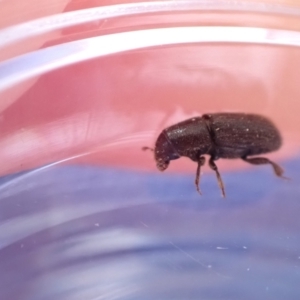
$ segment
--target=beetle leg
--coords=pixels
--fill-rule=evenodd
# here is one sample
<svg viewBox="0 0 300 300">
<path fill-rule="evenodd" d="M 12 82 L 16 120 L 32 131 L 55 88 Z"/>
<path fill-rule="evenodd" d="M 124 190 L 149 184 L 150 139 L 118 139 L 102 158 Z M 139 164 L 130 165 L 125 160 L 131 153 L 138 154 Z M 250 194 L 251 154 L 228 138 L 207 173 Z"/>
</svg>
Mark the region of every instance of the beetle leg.
<svg viewBox="0 0 300 300">
<path fill-rule="evenodd" d="M 209 161 L 209 164 L 210 168 L 216 172 L 216 174 L 219 186 L 222 192 L 222 195 L 225 199 L 225 190 L 223 182 L 221 178 L 221 176 L 216 165 L 214 161 L 214 159 L 212 156 Z"/>
<path fill-rule="evenodd" d="M 256 157 L 252 158 L 242 157 L 243 160 L 251 164 L 257 165 L 266 164 L 271 164 L 276 175 L 279 177 L 286 179 L 289 179 L 282 175 L 284 172 L 284 170 L 278 165 L 267 158 L 261 157 Z"/>
<path fill-rule="evenodd" d="M 200 157 L 197 162 L 198 163 L 197 167 L 196 174 L 195 182 L 196 188 L 199 194 L 202 195 L 200 189 L 199 185 L 200 181 L 200 174 L 201 166 L 203 166 L 205 162 L 205 157 L 201 156 Z"/>
</svg>

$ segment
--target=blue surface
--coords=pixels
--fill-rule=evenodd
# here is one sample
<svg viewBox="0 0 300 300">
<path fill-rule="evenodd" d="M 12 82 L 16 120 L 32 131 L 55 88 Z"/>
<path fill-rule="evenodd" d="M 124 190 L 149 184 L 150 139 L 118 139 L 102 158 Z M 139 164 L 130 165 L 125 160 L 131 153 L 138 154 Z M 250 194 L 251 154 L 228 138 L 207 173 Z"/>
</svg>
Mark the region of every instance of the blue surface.
<svg viewBox="0 0 300 300">
<path fill-rule="evenodd" d="M 300 183 L 299 179 L 300 159 L 285 162 L 283 166 L 291 181 L 282 180 L 273 175 L 269 166 L 254 167 L 246 171 L 221 173 L 226 186 L 227 198 L 222 200 L 214 173 L 204 174 L 201 180 L 202 198 L 194 189 L 194 175 L 179 175 L 166 172 L 147 173 L 87 166 L 66 166 L 46 168 L 5 177 L 0 180 L 0 299 L 60 300 L 89 299 L 161 300 L 174 299 L 300 299 Z"/>
</svg>

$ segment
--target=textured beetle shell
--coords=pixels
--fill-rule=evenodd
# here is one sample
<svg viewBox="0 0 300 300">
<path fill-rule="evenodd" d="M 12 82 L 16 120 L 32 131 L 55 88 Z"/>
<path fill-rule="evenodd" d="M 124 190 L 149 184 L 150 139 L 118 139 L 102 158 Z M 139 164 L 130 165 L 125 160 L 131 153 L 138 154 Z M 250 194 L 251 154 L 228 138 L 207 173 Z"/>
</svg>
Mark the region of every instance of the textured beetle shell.
<svg viewBox="0 0 300 300">
<path fill-rule="evenodd" d="M 203 118 L 199 117 L 195 117 L 176 124 L 167 128 L 163 131 L 168 137 L 168 138 L 175 149 L 180 156 L 187 156 L 196 161 L 200 158 L 196 154 L 209 153 L 211 146 L 211 138 L 209 132 L 207 128 L 206 122 Z M 197 156 L 193 157 L 194 153 L 196 155 Z"/>
<path fill-rule="evenodd" d="M 201 117 L 195 117 L 173 125 L 163 130 L 156 141 L 155 150 L 155 158 L 158 164 L 159 169 L 164 170 L 167 166 L 165 163 L 185 155 L 194 161 L 198 161 L 200 156 L 204 154 L 211 155 L 214 159 L 223 158 L 242 158 L 248 156 L 266 153 L 277 150 L 281 145 L 281 137 L 279 132 L 272 122 L 263 116 L 251 114 L 239 113 L 218 113 L 214 114 L 206 114 Z"/>
<path fill-rule="evenodd" d="M 235 113 L 220 113 L 218 114 L 214 114 L 204 115 L 203 117 L 208 119 L 212 133 L 212 138 L 215 145 L 216 152 L 215 155 L 221 158 L 235 158 L 266 153 L 279 149 L 281 145 L 281 137 L 279 132 L 272 122 L 266 118 L 258 115 Z"/>
</svg>

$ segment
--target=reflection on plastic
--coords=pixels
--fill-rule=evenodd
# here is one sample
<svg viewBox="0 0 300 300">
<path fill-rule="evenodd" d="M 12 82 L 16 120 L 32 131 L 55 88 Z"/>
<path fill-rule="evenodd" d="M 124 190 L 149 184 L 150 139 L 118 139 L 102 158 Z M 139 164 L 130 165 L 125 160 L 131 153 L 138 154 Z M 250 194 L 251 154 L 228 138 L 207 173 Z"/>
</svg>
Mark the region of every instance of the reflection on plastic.
<svg viewBox="0 0 300 300">
<path fill-rule="evenodd" d="M 150 47 L 189 43 L 225 43 L 249 43 L 291 46 L 300 46 L 300 33 L 296 31 L 290 31 L 248 27 L 234 27 L 202 26 L 200 27 L 182 27 L 141 30 L 114 34 L 85 39 L 47 48 L 42 50 L 24 55 L 0 64 L 0 91 L 8 88 L 22 81 L 68 65 L 103 56 L 110 55 L 126 51 Z"/>
<path fill-rule="evenodd" d="M 205 193 L 201 199 L 194 189 L 191 175 L 152 174 L 114 169 L 76 166 L 46 168 L 29 174 L 25 173 L 2 178 L 0 189 L 0 209 L 1 213 L 0 234 L 0 299 L 40 300 L 45 299 L 109 299 L 228 299 L 240 299 L 241 295 L 251 295 L 250 299 L 297 299 L 300 276 L 299 235 L 300 226 L 298 214 L 300 208 L 298 199 L 299 191 L 298 171 L 300 167 L 300 159 L 285 162 L 284 166 L 294 181 L 287 183 L 270 176 L 271 170 L 263 167 L 247 172 L 235 172 L 223 174 L 228 190 L 227 201 L 222 200 L 213 174 L 204 177 L 202 182 Z"/>
</svg>

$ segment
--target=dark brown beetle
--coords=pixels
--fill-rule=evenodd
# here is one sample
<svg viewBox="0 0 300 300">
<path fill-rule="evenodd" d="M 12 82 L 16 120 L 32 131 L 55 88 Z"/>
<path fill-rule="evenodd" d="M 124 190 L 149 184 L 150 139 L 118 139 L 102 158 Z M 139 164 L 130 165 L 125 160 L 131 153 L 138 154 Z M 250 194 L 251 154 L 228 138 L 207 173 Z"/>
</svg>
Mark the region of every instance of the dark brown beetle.
<svg viewBox="0 0 300 300">
<path fill-rule="evenodd" d="M 215 171 L 223 197 L 225 197 L 224 185 L 217 167 L 214 161 L 220 158 L 225 158 L 229 159 L 240 158 L 249 163 L 256 165 L 267 164 L 271 164 L 276 175 L 283 178 L 283 169 L 278 165 L 267 158 L 261 157 L 247 158 L 251 156 L 266 153 L 279 149 L 281 145 L 281 137 L 279 132 L 272 122 L 260 115 L 240 113 L 216 113 L 214 114 L 206 114 L 201 117 L 195 117 L 184 121 L 164 129 L 158 137 L 154 149 L 147 147 L 143 147 L 143 150 L 149 149 L 153 151 L 158 169 L 163 172 L 168 166 L 170 161 L 185 156 L 198 163 L 196 174 L 195 184 L 198 192 L 201 194 L 199 186 L 200 178 L 200 170 L 205 162 L 204 154 L 210 155 L 209 164 L 210 168 Z"/>
</svg>

